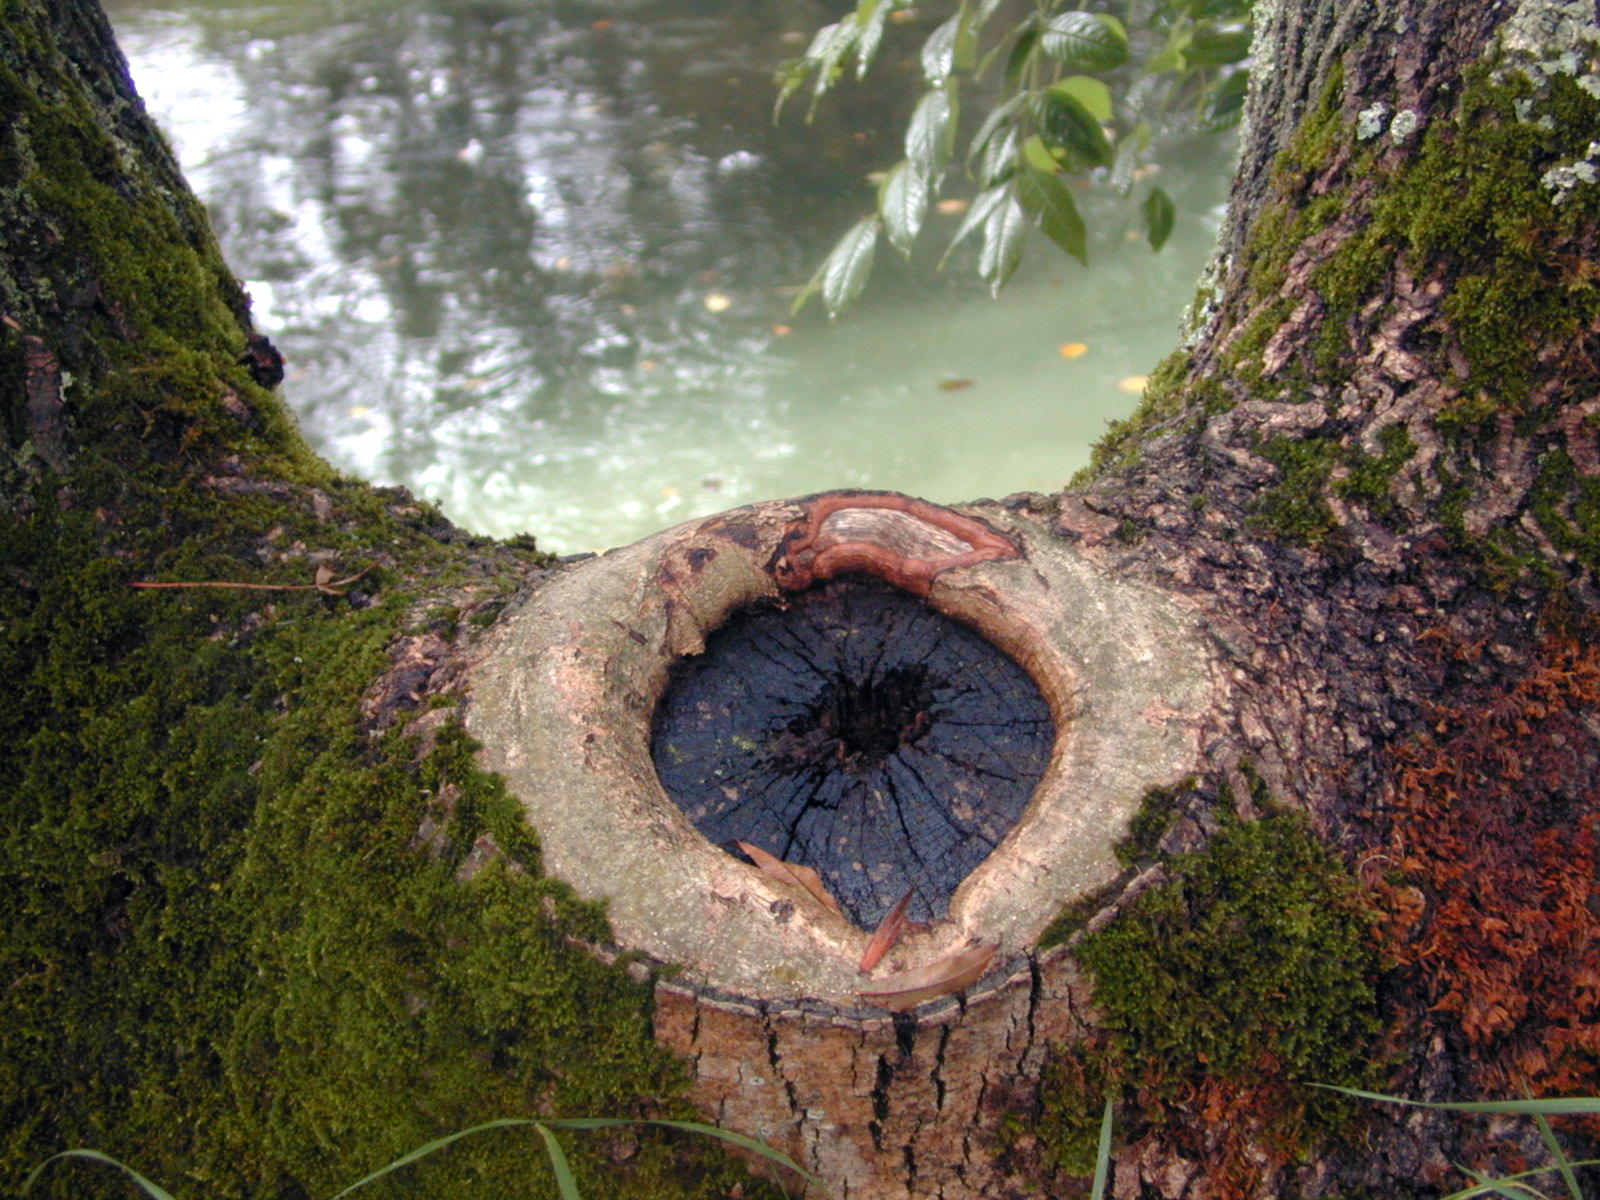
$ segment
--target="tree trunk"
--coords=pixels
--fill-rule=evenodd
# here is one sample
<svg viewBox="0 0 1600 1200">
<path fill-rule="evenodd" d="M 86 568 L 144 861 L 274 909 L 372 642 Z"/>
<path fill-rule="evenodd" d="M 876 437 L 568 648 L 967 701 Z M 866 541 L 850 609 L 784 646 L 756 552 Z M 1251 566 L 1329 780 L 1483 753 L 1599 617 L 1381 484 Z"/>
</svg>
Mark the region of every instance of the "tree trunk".
<svg viewBox="0 0 1600 1200">
<path fill-rule="evenodd" d="M 683 1116 L 698 1111 L 792 1153 L 841 1197 L 996 1197 L 1086 1187 L 1103 1101 L 1114 1100 L 1116 1196 L 1429 1195 L 1449 1186 L 1452 1162 L 1510 1170 L 1539 1153 L 1522 1127 L 1353 1107 L 1304 1088 L 1307 1079 L 1458 1099 L 1600 1090 L 1600 654 L 1593 635 L 1600 536 L 1600 298 L 1595 283 L 1600 30 L 1585 4 L 1283 1 L 1262 8 L 1241 164 L 1217 256 L 1185 340 L 1075 491 L 946 510 L 871 494 L 813 498 L 726 515 L 615 559 L 558 570 L 530 546 L 472 539 L 405 494 L 339 479 L 306 450 L 270 389 L 276 366 L 90 0 L 11 0 L 0 8 L 0 363 L 8 455 L 0 464 L 0 658 L 9 687 L 0 753 L 6 795 L 3 1079 L 7 1169 L 90 1143 L 193 1191 L 324 1193 L 439 1133 L 503 1115 Z M 774 943 L 827 946 L 843 983 L 768 985 L 680 944 L 681 974 L 653 974 L 654 942 L 604 869 L 573 867 L 559 829 L 527 830 L 540 790 L 639 785 L 645 807 L 664 801 L 647 760 L 650 713 L 676 660 L 739 604 L 792 587 L 826 563 L 879 575 L 971 624 L 1036 674 L 1062 739 L 1042 790 L 1116 747 L 1088 730 L 1138 672 L 1057 616 L 1095 606 L 1151 633 L 1166 662 L 1128 718 L 1122 767 L 1069 794 L 1110 824 L 1073 826 L 1075 865 L 1011 911 L 982 981 L 899 1012 L 848 995 L 864 933 L 689 835 L 681 813 L 632 823 L 699 858 L 707 923 L 769 920 Z M 763 1187 L 675 1135 L 637 1132 L 570 1145 L 581 1181 L 627 1196 Z M 886 960 L 924 966 L 995 933 L 1006 885 L 991 872 Z M 532 1148 L 484 1137 L 480 1150 L 421 1163 L 403 1182 L 423 1192 L 541 1174 Z M 496 678 L 528 704 L 556 759 L 487 721 Z M 511 792 L 476 761 L 461 718 L 472 688 L 472 730 Z M 901 745 L 922 736 L 919 714 L 899 715 Z M 530 622 L 544 651 L 511 641 Z"/>
</svg>

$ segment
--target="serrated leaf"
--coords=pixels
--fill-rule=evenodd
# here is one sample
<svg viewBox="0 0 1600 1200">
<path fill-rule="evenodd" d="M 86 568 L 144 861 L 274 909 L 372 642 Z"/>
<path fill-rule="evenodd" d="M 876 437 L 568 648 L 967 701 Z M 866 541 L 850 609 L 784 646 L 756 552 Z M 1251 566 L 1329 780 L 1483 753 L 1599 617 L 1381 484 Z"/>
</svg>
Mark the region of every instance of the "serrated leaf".
<svg viewBox="0 0 1600 1200">
<path fill-rule="evenodd" d="M 1215 129 L 1225 128 L 1237 122 L 1241 115 L 1248 88 L 1248 71 L 1239 70 L 1220 80 L 1211 91 L 1211 96 L 1201 115 L 1208 127 Z"/>
<path fill-rule="evenodd" d="M 1001 184 L 981 192 L 973 201 L 961 224 L 953 236 L 939 264 L 941 270 L 955 249 L 967 236 L 984 224 L 995 210 L 1009 195 L 1009 185 Z"/>
<path fill-rule="evenodd" d="M 839 63 L 856 39 L 857 31 L 853 21 L 840 21 L 819 30 L 807 51 L 805 57 L 812 64 L 816 74 L 809 115 L 814 115 L 819 101 L 832 85 L 839 72 Z"/>
<path fill-rule="evenodd" d="M 823 266 L 821 290 L 824 303 L 831 316 L 835 316 L 859 295 L 870 273 L 876 247 L 878 224 L 876 217 L 868 217 L 860 221 L 847 232 L 834 247 Z"/>
<path fill-rule="evenodd" d="M 1023 95 L 1013 97 L 990 111 L 973 135 L 969 144 L 967 161 L 969 165 L 982 155 L 988 144 L 1026 101 L 1027 97 Z"/>
<path fill-rule="evenodd" d="M 964 12 L 958 12 L 940 25 L 931 33 L 924 44 L 920 58 L 923 73 L 928 84 L 934 87 L 943 86 L 954 68 L 958 41 L 965 18 Z"/>
<path fill-rule="evenodd" d="M 1069 190 L 1053 172 L 1042 171 L 1030 165 L 1018 172 L 1016 179 L 1017 196 L 1023 207 L 1035 220 L 1044 233 L 1067 253 L 1087 267 L 1086 227 Z"/>
<path fill-rule="evenodd" d="M 1070 69 L 1092 71 L 1108 70 L 1124 63 L 1128 59 L 1129 45 L 1126 33 L 1119 22 L 1107 15 L 1078 11 L 1071 11 L 1054 15 L 1046 23 L 1040 38 L 1040 45 L 1045 53 Z"/>
<path fill-rule="evenodd" d="M 908 159 L 931 177 L 943 171 L 953 152 L 956 110 L 950 89 L 937 88 L 925 93 L 914 110 L 907 128 L 905 147 Z"/>
<path fill-rule="evenodd" d="M 1111 184 L 1119 193 L 1126 194 L 1132 187 L 1134 175 L 1152 139 L 1152 130 L 1148 123 L 1141 121 L 1119 139 L 1115 148 L 1115 159 L 1111 171 Z"/>
<path fill-rule="evenodd" d="M 1004 82 L 1007 90 L 1016 88 L 1021 78 L 1040 43 L 1040 31 L 1030 22 L 1025 22 L 1026 28 L 1020 27 L 1008 58 L 1004 73 Z"/>
<path fill-rule="evenodd" d="M 1073 97 L 1085 108 L 1096 121 L 1106 123 L 1111 121 L 1113 113 L 1113 103 L 1110 89 L 1102 81 L 1086 75 L 1071 75 L 1053 84 L 1051 89 Z"/>
<path fill-rule="evenodd" d="M 1168 194 L 1159 187 L 1153 187 L 1140 207 L 1145 226 L 1147 239 L 1153 251 L 1159 251 L 1170 237 L 1175 222 L 1175 206 Z"/>
<path fill-rule="evenodd" d="M 1039 170 L 1052 173 L 1060 169 L 1060 164 L 1037 135 L 1026 138 L 1021 148 L 1021 161 Z"/>
<path fill-rule="evenodd" d="M 1228 66 L 1241 61 L 1248 55 L 1251 42 L 1251 32 L 1249 28 L 1221 28 L 1207 24 L 1196 28 L 1186 52 L 1189 65 L 1204 68 Z"/>
<path fill-rule="evenodd" d="M 922 225 L 933 190 L 928 176 L 909 161 L 904 160 L 891 170 L 880 192 L 879 207 L 887 237 L 892 246 L 908 257 Z"/>
<path fill-rule="evenodd" d="M 979 275 L 990 283 L 992 293 L 997 294 L 1009 279 L 1020 261 L 1028 224 L 1027 215 L 1014 195 L 1009 195 L 995 209 L 984 223 L 984 241 L 979 260 Z"/>
<path fill-rule="evenodd" d="M 1115 158 L 1114 152 L 1100 124 L 1082 103 L 1069 92 L 1058 90 L 1055 85 L 1034 96 L 1032 113 L 1037 130 L 1047 146 L 1064 151 L 1072 164 L 1084 167 L 1111 166 Z"/>
<path fill-rule="evenodd" d="M 892 6 L 891 0 L 859 0 L 855 15 L 858 32 L 856 42 L 857 79 L 864 76 L 881 43 L 887 17 Z"/>
<path fill-rule="evenodd" d="M 982 0 L 974 17 L 974 26 L 980 27 L 989 20 L 1006 0 Z"/>
<path fill-rule="evenodd" d="M 986 187 L 1003 182 L 1014 172 L 1019 151 L 1019 139 L 1015 128 L 1008 128 L 999 135 L 990 139 L 978 161 L 973 167 L 973 172 L 980 185 Z"/>
</svg>

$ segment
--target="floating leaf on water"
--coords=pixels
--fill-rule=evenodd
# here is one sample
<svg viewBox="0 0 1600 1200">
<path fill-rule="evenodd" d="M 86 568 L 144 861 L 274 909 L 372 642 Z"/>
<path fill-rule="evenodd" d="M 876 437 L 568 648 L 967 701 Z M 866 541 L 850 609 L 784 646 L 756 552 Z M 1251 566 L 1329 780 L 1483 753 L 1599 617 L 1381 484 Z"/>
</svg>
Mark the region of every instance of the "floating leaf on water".
<svg viewBox="0 0 1600 1200">
<path fill-rule="evenodd" d="M 881 920 L 862 956 L 858 968 L 862 973 L 872 970 L 903 935 L 907 927 L 906 913 L 915 890 L 909 888 Z"/>
<path fill-rule="evenodd" d="M 964 378 L 951 378 L 938 381 L 938 387 L 943 390 L 950 391 L 960 390 L 974 386 L 975 380 Z"/>
<path fill-rule="evenodd" d="M 738 841 L 737 845 L 770 878 L 806 892 L 833 913 L 843 916 L 842 910 L 837 901 L 826 888 L 815 870 L 800 864 L 787 863 L 750 842 Z"/>
<path fill-rule="evenodd" d="M 857 993 L 864 1002 L 896 1012 L 904 1012 L 928 1000 L 963 990 L 980 979 L 989 966 L 998 948 L 998 944 L 970 942 L 962 949 L 923 967 L 889 976 L 875 982 L 875 987 Z"/>
</svg>

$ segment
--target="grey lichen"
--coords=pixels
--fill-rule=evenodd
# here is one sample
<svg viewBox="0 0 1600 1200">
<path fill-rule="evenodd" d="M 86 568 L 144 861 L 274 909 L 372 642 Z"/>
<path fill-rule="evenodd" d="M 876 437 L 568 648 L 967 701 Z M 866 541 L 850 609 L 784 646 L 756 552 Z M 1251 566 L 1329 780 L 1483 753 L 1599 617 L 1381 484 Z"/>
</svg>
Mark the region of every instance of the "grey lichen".
<svg viewBox="0 0 1600 1200">
<path fill-rule="evenodd" d="M 1501 28 L 1499 43 L 1500 62 L 1496 73 L 1499 82 L 1517 76 L 1532 82 L 1541 96 L 1552 78 L 1563 75 L 1571 78 L 1585 91 L 1600 99 L 1600 26 L 1596 22 L 1594 5 L 1586 0 L 1524 0 Z M 1518 107 L 1523 119 L 1532 119 L 1533 104 Z"/>
<path fill-rule="evenodd" d="M 1380 101 L 1357 113 L 1356 136 L 1359 141 L 1369 140 L 1382 134 L 1386 126 L 1390 110 L 1388 106 Z"/>
<path fill-rule="evenodd" d="M 1600 142 L 1591 141 L 1584 157 L 1574 162 L 1559 164 L 1547 170 L 1541 177 L 1540 184 L 1551 193 L 1551 203 L 1558 205 L 1564 202 L 1579 186 L 1595 184 L 1600 178 Z"/>
<path fill-rule="evenodd" d="M 1389 127 L 1389 137 L 1397 145 L 1404 143 L 1419 127 L 1421 123 L 1420 116 L 1416 110 L 1407 109 L 1397 112 Z"/>
</svg>

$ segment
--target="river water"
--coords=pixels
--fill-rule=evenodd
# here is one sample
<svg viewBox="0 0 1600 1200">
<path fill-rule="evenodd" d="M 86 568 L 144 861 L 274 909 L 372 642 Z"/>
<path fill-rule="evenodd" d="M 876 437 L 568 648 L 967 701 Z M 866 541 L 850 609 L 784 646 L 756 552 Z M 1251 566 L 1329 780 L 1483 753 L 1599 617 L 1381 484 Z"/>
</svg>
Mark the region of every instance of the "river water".
<svg viewBox="0 0 1600 1200">
<path fill-rule="evenodd" d="M 283 390 L 313 445 L 339 468 L 434 499 L 461 525 L 496 536 L 531 530 L 544 548 L 567 553 L 625 543 L 675 521 L 757 500 L 844 486 L 889 487 L 945 502 L 1059 487 L 1086 459 L 1107 421 L 1131 410 L 1143 376 L 1175 342 L 1178 319 L 1213 243 L 1232 158 L 1228 138 L 1175 143 L 1160 178 L 1180 207 L 1173 240 L 1156 256 L 1136 237 L 1132 206 L 1103 186 L 1079 196 L 1093 231 L 1087 272 L 1041 240 L 1013 284 L 993 301 L 960 254 L 939 274 L 934 243 L 903 265 L 885 248 L 863 301 L 835 323 L 814 306 L 791 318 L 791 297 L 845 226 L 872 207 L 871 173 L 891 165 L 914 87 L 907 79 L 934 13 L 892 31 L 880 83 L 845 89 L 807 126 L 798 112 L 772 123 L 772 67 L 799 52 L 831 8 L 814 0 L 254 0 L 113 0 L 106 4 L 142 95 L 171 138 L 254 302 L 256 321 L 290 360 Z M 954 230 L 955 214 L 929 217 L 936 233 Z"/>
</svg>

